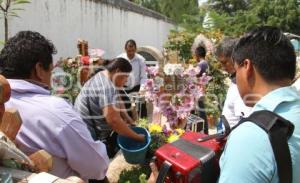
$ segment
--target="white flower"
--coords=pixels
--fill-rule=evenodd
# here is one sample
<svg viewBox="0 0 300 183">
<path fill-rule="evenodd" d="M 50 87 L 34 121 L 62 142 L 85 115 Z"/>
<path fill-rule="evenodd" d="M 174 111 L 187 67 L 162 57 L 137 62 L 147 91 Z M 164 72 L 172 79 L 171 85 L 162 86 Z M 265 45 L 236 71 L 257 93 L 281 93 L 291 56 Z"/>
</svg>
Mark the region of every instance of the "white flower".
<svg viewBox="0 0 300 183">
<path fill-rule="evenodd" d="M 174 70 L 174 75 L 179 76 L 184 72 L 184 69 L 181 65 L 180 67 L 176 67 Z"/>
<path fill-rule="evenodd" d="M 184 69 L 181 64 L 166 64 L 164 67 L 164 73 L 167 75 L 181 75 L 184 71 Z"/>
<path fill-rule="evenodd" d="M 164 73 L 167 75 L 173 75 L 173 71 L 172 64 L 166 64 L 164 67 Z"/>
<path fill-rule="evenodd" d="M 74 61 L 74 60 L 70 58 L 70 60 L 69 58 L 67 62 L 70 66 Z"/>
</svg>

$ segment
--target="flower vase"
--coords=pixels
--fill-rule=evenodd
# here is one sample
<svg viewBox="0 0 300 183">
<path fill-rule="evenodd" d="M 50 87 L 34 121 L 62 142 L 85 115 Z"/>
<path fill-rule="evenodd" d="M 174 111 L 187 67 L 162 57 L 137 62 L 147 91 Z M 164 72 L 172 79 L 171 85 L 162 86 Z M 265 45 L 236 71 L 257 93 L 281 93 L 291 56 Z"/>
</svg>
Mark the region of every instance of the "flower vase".
<svg viewBox="0 0 300 183">
<path fill-rule="evenodd" d="M 165 75 L 164 78 L 164 90 L 170 93 L 174 93 L 174 84 L 173 77 L 171 76 Z"/>
<path fill-rule="evenodd" d="M 180 117 L 177 122 L 177 123 L 174 124 L 170 127 L 173 129 L 179 129 L 177 128 L 181 129 L 185 129 L 187 122 L 187 118 L 181 119 Z"/>
<path fill-rule="evenodd" d="M 216 127 L 216 120 L 217 122 L 216 118 L 211 115 L 208 115 L 207 118 L 209 128 L 211 129 Z"/>
</svg>

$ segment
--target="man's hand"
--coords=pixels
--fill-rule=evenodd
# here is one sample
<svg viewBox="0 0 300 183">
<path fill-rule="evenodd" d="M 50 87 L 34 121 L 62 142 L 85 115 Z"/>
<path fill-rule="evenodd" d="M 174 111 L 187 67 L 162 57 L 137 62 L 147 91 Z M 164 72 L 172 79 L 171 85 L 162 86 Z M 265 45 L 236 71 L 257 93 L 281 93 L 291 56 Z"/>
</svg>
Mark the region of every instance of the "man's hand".
<svg viewBox="0 0 300 183">
<path fill-rule="evenodd" d="M 152 163 L 151 161 L 150 166 L 152 172 L 147 182 L 148 183 L 156 183 L 157 179 L 159 173 L 157 167 L 153 161 Z"/>
<path fill-rule="evenodd" d="M 146 138 L 144 134 L 138 134 L 138 136 L 136 140 L 141 142 L 145 142 L 146 140 Z"/>
</svg>

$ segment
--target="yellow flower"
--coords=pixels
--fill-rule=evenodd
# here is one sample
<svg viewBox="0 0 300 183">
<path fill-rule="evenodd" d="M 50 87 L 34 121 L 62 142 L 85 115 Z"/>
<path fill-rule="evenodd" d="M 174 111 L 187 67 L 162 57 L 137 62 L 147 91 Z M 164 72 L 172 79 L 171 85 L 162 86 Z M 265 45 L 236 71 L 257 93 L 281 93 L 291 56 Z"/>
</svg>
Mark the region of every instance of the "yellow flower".
<svg viewBox="0 0 300 183">
<path fill-rule="evenodd" d="M 179 137 L 180 136 L 186 131 L 180 128 L 177 129 L 174 130 L 178 133 Z"/>
<path fill-rule="evenodd" d="M 171 143 L 179 139 L 179 136 L 175 134 L 172 134 L 168 137 L 167 142 L 170 143 Z"/>
<path fill-rule="evenodd" d="M 162 131 L 162 127 L 160 125 L 156 124 L 150 124 L 149 128 L 149 132 L 152 134 L 153 133 L 161 133 Z"/>
</svg>

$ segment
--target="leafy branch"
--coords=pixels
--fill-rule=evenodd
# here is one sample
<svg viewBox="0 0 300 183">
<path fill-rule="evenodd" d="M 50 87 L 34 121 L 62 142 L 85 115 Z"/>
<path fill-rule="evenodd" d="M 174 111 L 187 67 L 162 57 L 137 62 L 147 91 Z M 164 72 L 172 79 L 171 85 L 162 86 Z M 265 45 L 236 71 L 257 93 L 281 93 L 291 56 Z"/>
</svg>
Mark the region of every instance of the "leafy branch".
<svg viewBox="0 0 300 183">
<path fill-rule="evenodd" d="M 8 39 L 8 18 L 11 17 L 19 17 L 17 13 L 19 11 L 24 10 L 23 8 L 19 8 L 18 5 L 30 3 L 30 0 L 0 0 L 0 9 L 4 18 L 5 37 L 5 43 Z"/>
</svg>

